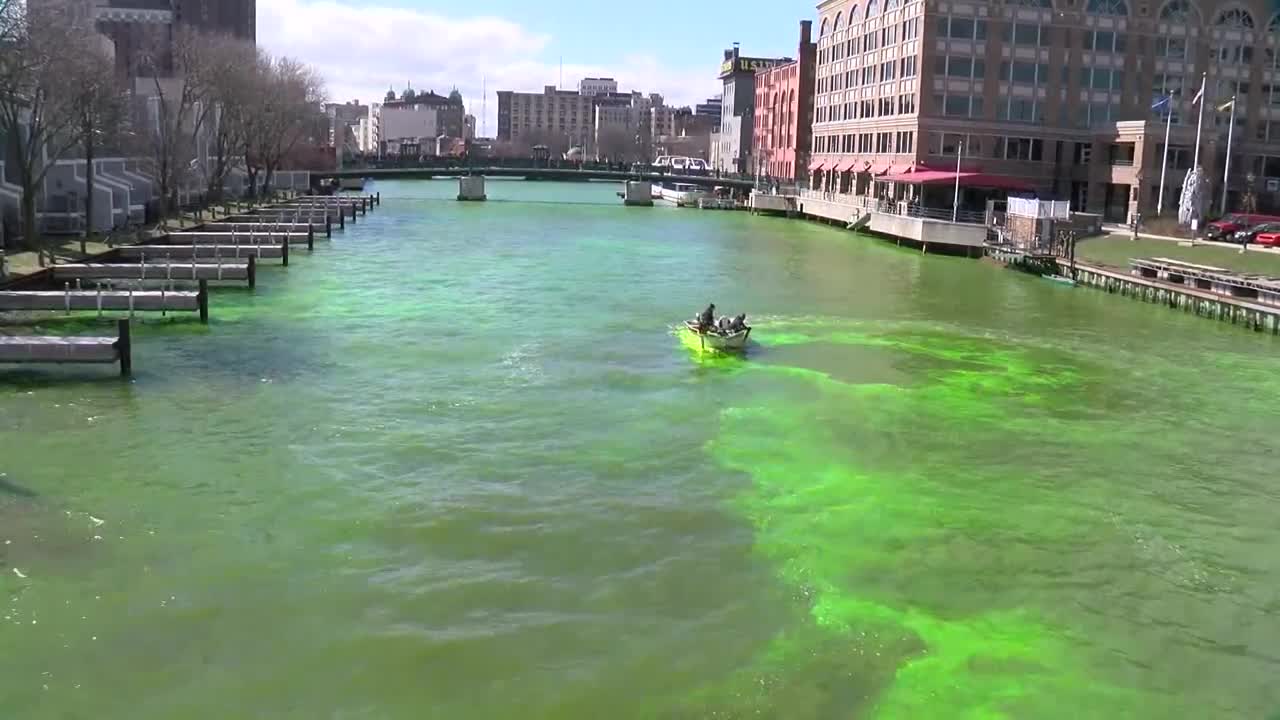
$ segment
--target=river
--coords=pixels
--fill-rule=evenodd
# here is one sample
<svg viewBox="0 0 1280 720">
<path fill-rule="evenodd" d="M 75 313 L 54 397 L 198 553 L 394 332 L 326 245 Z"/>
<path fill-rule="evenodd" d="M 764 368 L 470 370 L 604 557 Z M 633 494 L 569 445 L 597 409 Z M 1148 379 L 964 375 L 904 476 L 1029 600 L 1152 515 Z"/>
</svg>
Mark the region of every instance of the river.
<svg viewBox="0 0 1280 720">
<path fill-rule="evenodd" d="M 152 318 L 135 331 L 135 379 L 123 384 L 105 368 L 3 369 L 0 386 L 0 716 L 14 718 L 222 719 L 713 718 L 1266 718 L 1280 710 L 1280 405 L 1276 338 L 1086 289 L 1072 289 L 963 258 L 926 255 L 818 224 L 737 213 L 620 207 L 615 185 L 490 181 L 488 203 L 455 203 L 456 182 L 381 182 L 382 206 L 286 268 L 262 267 L 257 291 L 217 291 L 209 327 Z M 671 327 L 709 302 L 751 316 L 757 344 L 745 360 L 698 360 Z"/>
</svg>

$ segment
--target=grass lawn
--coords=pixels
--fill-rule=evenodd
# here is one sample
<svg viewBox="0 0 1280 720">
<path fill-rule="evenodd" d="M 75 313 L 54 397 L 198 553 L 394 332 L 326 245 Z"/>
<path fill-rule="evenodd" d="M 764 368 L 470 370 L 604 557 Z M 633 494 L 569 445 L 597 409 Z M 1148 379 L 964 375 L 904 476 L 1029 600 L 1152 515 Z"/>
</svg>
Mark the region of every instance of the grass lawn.
<svg viewBox="0 0 1280 720">
<path fill-rule="evenodd" d="M 1109 265 L 1127 270 L 1129 259 L 1161 257 L 1223 268 L 1243 272 L 1280 277 L 1280 253 L 1252 251 L 1240 253 L 1238 249 L 1212 246 L 1185 247 L 1170 241 L 1140 239 L 1133 241 L 1123 235 L 1109 235 L 1081 240 L 1076 249 L 1077 258 L 1083 261 Z"/>
</svg>

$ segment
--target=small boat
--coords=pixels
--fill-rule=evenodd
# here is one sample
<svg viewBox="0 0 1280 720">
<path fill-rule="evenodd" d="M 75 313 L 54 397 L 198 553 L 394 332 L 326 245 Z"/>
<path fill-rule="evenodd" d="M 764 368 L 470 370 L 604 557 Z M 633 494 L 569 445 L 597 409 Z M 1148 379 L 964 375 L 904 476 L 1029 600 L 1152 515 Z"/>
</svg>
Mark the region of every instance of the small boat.
<svg viewBox="0 0 1280 720">
<path fill-rule="evenodd" d="M 700 348 L 704 351 L 717 351 L 722 352 L 741 351 L 745 346 L 751 331 L 751 326 L 744 326 L 742 330 L 729 334 L 722 334 L 715 331 L 701 332 L 697 322 L 692 320 L 684 320 L 684 327 L 698 339 Z"/>
<path fill-rule="evenodd" d="M 359 191 L 363 190 L 365 183 L 365 178 L 361 177 L 344 177 L 339 180 L 339 189 L 344 190 L 354 190 Z"/>
<path fill-rule="evenodd" d="M 1071 286 L 1076 285 L 1076 281 L 1071 278 L 1059 275 L 1041 274 L 1042 278 L 1053 282 Z"/>
</svg>

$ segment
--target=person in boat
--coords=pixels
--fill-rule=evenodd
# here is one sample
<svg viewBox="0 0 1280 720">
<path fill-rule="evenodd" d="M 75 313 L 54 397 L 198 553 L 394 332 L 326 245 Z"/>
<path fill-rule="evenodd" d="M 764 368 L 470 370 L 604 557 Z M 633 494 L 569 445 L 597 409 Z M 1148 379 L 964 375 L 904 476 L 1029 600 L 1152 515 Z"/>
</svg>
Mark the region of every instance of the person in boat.
<svg viewBox="0 0 1280 720">
<path fill-rule="evenodd" d="M 715 327 L 715 306 L 712 302 L 704 311 L 697 316 L 696 320 L 700 332 L 705 332 Z"/>
<path fill-rule="evenodd" d="M 730 324 L 730 333 L 735 333 L 744 330 L 746 327 L 745 319 L 747 314 L 743 313 L 738 315 L 733 318 Z"/>
<path fill-rule="evenodd" d="M 719 318 L 716 325 L 717 332 L 724 335 L 731 335 L 734 331 L 733 326 L 736 319 L 726 315 Z"/>
</svg>

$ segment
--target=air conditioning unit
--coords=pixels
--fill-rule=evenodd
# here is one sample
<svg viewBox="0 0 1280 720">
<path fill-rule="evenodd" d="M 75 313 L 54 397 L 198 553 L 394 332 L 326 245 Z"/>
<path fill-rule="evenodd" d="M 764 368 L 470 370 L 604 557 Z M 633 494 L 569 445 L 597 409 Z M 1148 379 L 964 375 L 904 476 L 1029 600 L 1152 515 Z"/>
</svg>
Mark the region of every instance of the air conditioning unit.
<svg viewBox="0 0 1280 720">
<path fill-rule="evenodd" d="M 1275 192 L 1280 191 L 1280 179 L 1266 179 L 1266 190 L 1269 192 Z"/>
</svg>

